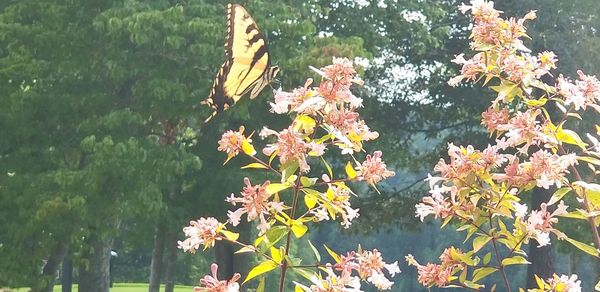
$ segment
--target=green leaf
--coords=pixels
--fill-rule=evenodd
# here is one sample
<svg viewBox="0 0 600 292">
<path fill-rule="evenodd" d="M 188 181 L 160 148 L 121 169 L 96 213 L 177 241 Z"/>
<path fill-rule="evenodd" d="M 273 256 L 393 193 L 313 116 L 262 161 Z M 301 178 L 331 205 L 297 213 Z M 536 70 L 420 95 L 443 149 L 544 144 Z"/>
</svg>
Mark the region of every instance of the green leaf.
<svg viewBox="0 0 600 292">
<path fill-rule="evenodd" d="M 291 270 L 295 272 L 297 274 L 312 282 L 313 280 L 318 278 L 318 275 L 312 270 L 304 268 L 292 268 Z"/>
<path fill-rule="evenodd" d="M 263 277 L 259 280 L 259 284 L 256 289 L 256 292 L 264 292 L 266 283 L 266 279 L 267 278 Z"/>
<path fill-rule="evenodd" d="M 310 240 L 307 240 L 309 245 L 311 248 L 317 260 L 317 262 L 320 262 L 321 261 L 321 257 L 320 254 L 316 248 L 312 243 Z"/>
<path fill-rule="evenodd" d="M 287 162 L 287 163 L 281 166 L 282 170 L 282 182 L 284 182 L 288 180 L 288 178 L 292 176 L 296 171 L 299 167 L 298 161 L 294 160 L 294 161 Z"/>
<path fill-rule="evenodd" d="M 474 269 L 473 275 L 472 282 L 477 282 L 482 279 L 491 274 L 497 271 L 497 269 L 492 267 L 482 267 L 484 268 L 479 268 L 475 270 Z"/>
<path fill-rule="evenodd" d="M 477 252 L 488 242 L 493 238 L 491 237 L 486 235 L 482 235 L 477 237 L 473 240 L 473 252 Z"/>
<path fill-rule="evenodd" d="M 247 277 L 246 278 L 243 282 L 242 284 L 243 284 L 256 277 L 260 275 L 268 272 L 276 268 L 278 265 L 274 262 L 270 260 L 268 260 L 259 264 L 250 270 Z"/>
<path fill-rule="evenodd" d="M 492 257 L 492 253 L 490 252 L 489 252 L 485 254 L 483 260 L 483 264 L 486 265 L 490 263 Z"/>
<path fill-rule="evenodd" d="M 567 187 L 563 187 L 555 191 L 550 200 L 548 203 L 548 205 L 552 205 L 557 202 L 561 200 L 564 195 L 568 193 L 571 189 Z"/>
<path fill-rule="evenodd" d="M 269 193 L 269 195 L 277 193 L 286 189 L 290 188 L 290 186 L 289 184 L 281 183 L 272 183 L 268 185 L 267 184 L 266 191 L 268 195 Z"/>
<path fill-rule="evenodd" d="M 345 170 L 347 175 L 349 179 L 354 179 L 357 175 L 357 174 L 352 165 L 351 162 L 348 162 L 345 167 Z"/>
<path fill-rule="evenodd" d="M 578 156 L 577 159 L 582 161 L 590 163 L 595 165 L 600 166 L 600 159 L 594 158 L 596 157 L 584 156 Z"/>
<path fill-rule="evenodd" d="M 316 183 L 317 179 L 318 178 L 310 178 L 303 176 L 301 176 L 300 181 L 302 186 L 305 187 L 310 187 L 314 185 Z"/>
<path fill-rule="evenodd" d="M 570 243 L 579 249 L 593 256 L 598 257 L 600 256 L 600 252 L 596 248 L 592 246 L 581 242 L 571 238 L 567 237 L 565 239 Z"/>
<path fill-rule="evenodd" d="M 246 169 L 250 168 L 257 169 L 267 169 L 268 167 L 260 163 L 251 163 L 247 165 L 246 165 L 240 168 L 242 169 Z"/>
<path fill-rule="evenodd" d="M 504 266 L 520 264 L 530 264 L 524 257 L 520 256 L 513 256 L 515 257 L 506 258 L 502 260 L 502 265 Z"/>
<path fill-rule="evenodd" d="M 323 157 L 321 157 L 321 159 L 325 166 L 328 172 L 330 178 L 333 179 L 333 175 L 332 170 L 328 163 L 327 163 Z"/>
<path fill-rule="evenodd" d="M 261 237 L 265 243 L 265 244 L 264 248 L 261 248 L 261 252 L 266 250 L 277 243 L 278 242 L 288 233 L 288 228 L 285 226 L 274 226 L 267 230 L 267 231 L 264 236 Z M 255 245 L 257 244 L 256 242 Z"/>
</svg>

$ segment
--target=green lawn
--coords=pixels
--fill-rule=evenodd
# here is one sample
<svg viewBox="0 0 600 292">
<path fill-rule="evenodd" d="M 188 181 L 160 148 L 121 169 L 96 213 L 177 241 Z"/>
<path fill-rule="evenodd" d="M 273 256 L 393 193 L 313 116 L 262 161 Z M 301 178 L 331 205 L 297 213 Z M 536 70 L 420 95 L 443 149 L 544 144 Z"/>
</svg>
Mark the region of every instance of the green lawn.
<svg viewBox="0 0 600 292">
<path fill-rule="evenodd" d="M 148 284 L 142 283 L 115 283 L 113 287 L 109 290 L 112 292 L 148 292 Z M 176 285 L 174 292 L 189 292 L 193 291 L 193 287 L 189 286 Z M 30 289 L 24 288 L 19 289 L 14 289 L 13 292 L 25 292 Z M 54 292 L 61 292 L 61 286 L 54 286 Z M 77 285 L 73 285 L 73 292 L 78 292 Z M 164 291 L 164 285 L 161 285 L 161 290 L 159 291 Z"/>
</svg>

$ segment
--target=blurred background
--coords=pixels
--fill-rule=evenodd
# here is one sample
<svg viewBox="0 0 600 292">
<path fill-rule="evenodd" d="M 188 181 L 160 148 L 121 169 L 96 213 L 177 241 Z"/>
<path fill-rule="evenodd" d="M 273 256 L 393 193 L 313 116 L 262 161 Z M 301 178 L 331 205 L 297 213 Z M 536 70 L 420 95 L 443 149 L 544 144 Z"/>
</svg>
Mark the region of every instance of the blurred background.
<svg viewBox="0 0 600 292">
<path fill-rule="evenodd" d="M 171 292 L 176 284 L 194 286 L 216 260 L 224 277 L 235 271 L 245 273 L 255 258 L 235 255 L 232 246 L 220 244 L 214 249 L 192 255 L 178 251 L 176 242 L 183 239 L 182 227 L 199 216 L 213 216 L 223 221 L 228 207 L 223 198 L 241 190 L 244 176 L 263 181 L 266 177 L 238 169 L 247 161 L 235 160 L 222 167 L 225 155 L 217 152 L 217 142 L 223 132 L 243 125 L 252 132 L 266 125 L 279 130 L 290 118 L 270 113 L 268 103 L 273 96 L 269 87 L 256 100 L 245 99 L 207 124 L 202 123 L 210 111 L 198 103 L 208 95 L 214 76 L 225 59 L 223 45 L 226 32 L 225 0 L 1 0 L 0 5 L 0 287 L 32 287 L 34 291 L 52 291 L 52 286 L 68 280 L 77 283 L 80 291 L 106 291 L 106 278 L 117 283 L 142 283 L 142 291 L 157 291 L 161 282 Z M 446 246 L 462 244 L 465 235 L 431 222 L 423 224 L 414 216 L 414 206 L 429 189 L 422 180 L 444 154 L 447 144 L 486 146 L 490 139 L 480 124 L 480 114 L 488 106 L 493 94 L 479 88 L 447 86 L 447 80 L 458 72 L 450 60 L 468 49 L 468 19 L 457 11 L 459 0 L 290 0 L 274 1 L 250 0 L 246 6 L 268 40 L 272 61 L 282 69 L 274 86 L 289 90 L 304 84 L 306 77 L 316 77 L 307 66 L 323 67 L 335 56 L 355 60 L 366 86 L 353 89 L 365 101 L 361 114 L 371 128 L 381 133 L 378 141 L 365 145 L 368 152 L 382 149 L 386 163 L 398 174 L 380 187 L 381 194 L 360 185 L 353 186 L 359 197 L 353 203 L 361 209 L 361 216 L 345 231 L 337 223 L 323 224 L 311 230 L 310 240 L 317 245 L 325 244 L 340 252 L 358 247 L 379 249 L 388 262 L 398 260 L 403 273 L 395 277 L 393 291 L 428 291 L 416 282 L 416 270 L 405 265 L 404 256 L 411 252 L 420 262 L 435 261 Z M 521 17 L 530 10 L 538 10 L 538 19 L 529 23 L 530 46 L 535 51 L 553 50 L 559 56 L 558 73 L 574 76 L 577 69 L 597 75 L 600 64 L 600 3 L 596 0 L 505 0 L 495 4 L 507 16 Z M 530 250 L 531 265 L 510 270 L 514 287 L 525 287 L 533 274 L 576 273 L 583 278 L 584 291 L 590 291 L 600 272 L 600 264 L 567 244 L 555 241 L 550 247 Z M 562 228 L 581 240 L 586 238 L 586 227 L 564 220 Z M 313 253 L 306 244 L 292 250 L 298 257 L 311 258 Z M 256 227 L 244 223 L 237 229 L 247 241 Z M 538 205 L 549 194 L 540 191 L 525 200 Z M 274 291 L 278 279 L 275 275 L 267 280 L 267 291 Z M 330 156 L 333 165 L 343 170 L 343 164 Z M 487 287 L 500 279 L 491 278 Z"/>
</svg>

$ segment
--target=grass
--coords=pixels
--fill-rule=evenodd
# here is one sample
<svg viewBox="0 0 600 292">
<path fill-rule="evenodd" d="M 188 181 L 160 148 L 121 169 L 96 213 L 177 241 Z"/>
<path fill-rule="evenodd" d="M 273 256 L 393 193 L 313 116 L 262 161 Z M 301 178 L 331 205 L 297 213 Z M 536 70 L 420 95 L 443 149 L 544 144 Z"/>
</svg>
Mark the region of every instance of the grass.
<svg viewBox="0 0 600 292">
<path fill-rule="evenodd" d="M 148 284 L 142 283 L 115 283 L 110 290 L 112 292 L 148 292 Z M 189 292 L 193 291 L 193 286 L 188 286 L 176 285 L 174 291 L 175 292 Z M 17 289 L 13 289 L 12 292 L 26 292 L 30 290 L 27 288 L 21 288 Z M 61 287 L 62 286 L 58 285 L 54 287 L 54 292 L 61 292 Z M 78 287 L 75 283 L 72 290 L 74 292 L 78 292 Z M 164 291 L 164 285 L 161 285 L 160 291 Z"/>
</svg>

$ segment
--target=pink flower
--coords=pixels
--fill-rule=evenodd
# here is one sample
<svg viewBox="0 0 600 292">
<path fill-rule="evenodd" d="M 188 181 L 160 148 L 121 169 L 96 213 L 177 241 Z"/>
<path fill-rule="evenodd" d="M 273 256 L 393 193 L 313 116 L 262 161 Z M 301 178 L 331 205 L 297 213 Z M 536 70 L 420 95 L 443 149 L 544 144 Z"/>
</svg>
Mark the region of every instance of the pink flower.
<svg viewBox="0 0 600 292">
<path fill-rule="evenodd" d="M 498 126 L 507 124 L 509 120 L 509 114 L 507 108 L 497 109 L 492 106 L 487 109 L 482 115 L 482 119 L 481 124 L 487 127 L 489 133 L 493 133 L 498 127 Z"/>
<path fill-rule="evenodd" d="M 245 139 L 249 144 L 253 140 L 246 138 L 243 134 L 245 128 L 241 125 L 237 133 L 230 130 L 224 133 L 218 143 L 219 144 L 218 149 L 219 151 L 227 153 L 228 157 L 227 160 L 232 158 L 239 154 L 240 150 L 242 150 L 242 145 Z"/>
<path fill-rule="evenodd" d="M 563 235 L 552 227 L 559 221 L 557 217 L 568 213 L 567 210 L 567 206 L 561 201 L 555 211 L 551 213 L 547 210 L 547 206 L 545 203 L 541 203 L 540 210 L 533 210 L 529 216 L 527 220 L 527 224 L 526 228 L 528 233 L 538 242 L 539 246 L 544 246 L 550 244 L 549 232 L 553 232 L 558 234 L 557 235 L 561 236 Z"/>
<path fill-rule="evenodd" d="M 200 281 L 200 287 L 195 287 L 193 291 L 212 292 L 238 292 L 240 288 L 239 284 L 237 282 L 241 277 L 240 273 L 235 273 L 231 280 L 217 280 L 217 273 L 218 265 L 214 263 L 211 266 L 211 275 L 204 276 Z"/>
<path fill-rule="evenodd" d="M 382 151 L 376 151 L 371 155 L 367 155 L 366 159 L 358 169 L 358 175 L 361 180 L 365 180 L 369 185 L 374 185 L 382 180 L 395 175 L 395 172 L 387 170 L 386 165 L 381 159 L 382 155 Z"/>
<path fill-rule="evenodd" d="M 431 195 L 423 198 L 422 203 L 416 204 L 416 217 L 419 217 L 422 222 L 426 216 L 430 215 L 434 215 L 436 219 L 441 218 L 443 219 L 453 214 L 452 203 L 448 201 L 444 198 L 443 193 L 450 192 L 457 192 L 455 186 L 450 187 L 444 186 L 440 187 L 435 184 L 430 191 Z"/>
<path fill-rule="evenodd" d="M 354 76 L 356 72 L 353 66 L 353 62 L 346 58 L 339 58 L 333 57 L 333 64 L 327 66 L 322 69 L 326 77 L 330 79 L 334 82 L 346 87 L 350 86 Z"/>
<path fill-rule="evenodd" d="M 238 225 L 243 214 L 247 214 L 247 218 L 248 222 L 258 219 L 260 221 L 257 227 L 262 233 L 266 232 L 270 226 L 265 217 L 272 213 L 276 213 L 283 210 L 283 202 L 274 202 L 270 201 L 270 196 L 266 191 L 266 187 L 271 183 L 268 181 L 264 182 L 263 185 L 252 186 L 248 177 L 244 178 L 245 187 L 244 187 L 240 197 L 235 197 L 233 193 L 226 201 L 233 204 L 234 206 L 241 203 L 242 207 L 233 212 L 229 210 L 228 216 L 233 226 L 237 226 Z"/>
<path fill-rule="evenodd" d="M 568 173 L 568 168 L 573 165 L 577 164 L 577 156 L 574 154 L 562 155 L 552 154 L 546 150 L 540 150 L 532 154 L 531 159 L 531 164 L 529 172 L 531 177 L 537 180 L 537 186 L 547 189 L 554 184 L 560 188 L 565 181 L 565 174 Z"/>
<path fill-rule="evenodd" d="M 428 264 L 424 266 L 420 265 L 417 267 L 418 273 L 418 282 L 424 286 L 430 287 L 435 285 L 439 287 L 445 287 L 449 282 L 449 278 L 451 275 L 451 269 L 447 268 L 443 268 L 441 265 L 437 265 L 432 263 L 428 263 Z"/>
<path fill-rule="evenodd" d="M 273 135 L 277 136 L 277 143 L 269 144 L 262 150 L 265 155 L 269 156 L 276 152 L 281 164 L 297 160 L 299 164 L 299 167 L 302 172 L 307 172 L 311 169 L 306 160 L 307 151 L 314 149 L 318 146 L 308 144 L 303 140 L 303 136 L 297 132 L 291 126 L 287 129 L 285 129 L 280 132 L 276 132 L 272 130 L 265 128 L 261 131 L 261 136 L 264 137 Z M 319 148 L 315 149 L 319 151 Z"/>
<path fill-rule="evenodd" d="M 214 246 L 216 240 L 220 240 L 221 239 L 218 233 L 218 229 L 222 224 L 212 217 L 206 218 L 201 218 L 195 221 L 190 221 L 190 225 L 183 228 L 183 230 L 187 238 L 183 242 L 178 240 L 178 248 L 182 249 L 186 252 L 194 253 L 198 249 L 200 245 L 204 245 L 205 248 Z"/>
</svg>

